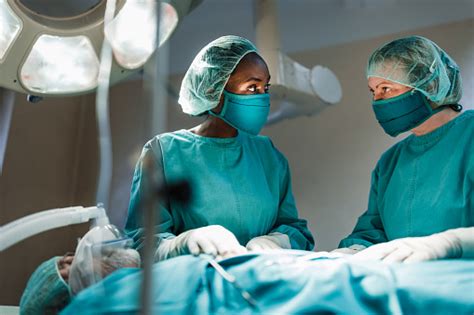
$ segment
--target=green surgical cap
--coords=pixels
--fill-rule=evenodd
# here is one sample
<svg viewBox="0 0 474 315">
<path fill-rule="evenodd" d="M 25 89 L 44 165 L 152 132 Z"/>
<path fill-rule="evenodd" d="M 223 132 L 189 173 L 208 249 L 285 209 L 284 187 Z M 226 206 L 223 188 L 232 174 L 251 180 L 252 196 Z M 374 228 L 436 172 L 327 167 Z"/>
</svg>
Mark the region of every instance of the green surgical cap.
<svg viewBox="0 0 474 315">
<path fill-rule="evenodd" d="M 24 291 L 20 301 L 20 314 L 56 314 L 68 304 L 70 300 L 70 295 L 68 286 L 59 274 L 57 263 L 61 257 L 55 257 L 46 261 L 39 266 L 31 276 Z"/>
<path fill-rule="evenodd" d="M 223 36 L 211 42 L 202 49 L 194 59 L 191 65 L 187 71 L 182 82 L 178 101 L 182 108 L 183 112 L 192 115 L 198 115 L 214 108 L 218 105 L 223 90 L 230 76 L 242 58 L 249 53 L 258 51 L 253 43 L 246 39 L 238 36 L 229 35 Z"/>
<path fill-rule="evenodd" d="M 379 77 L 394 82 L 411 87 L 419 91 L 438 106 L 458 103 L 462 95 L 462 84 L 458 66 L 452 58 L 432 41 L 423 37 L 417 36 L 411 36 L 392 41 L 375 50 L 369 59 L 367 69 L 367 78 L 372 77 Z"/>
</svg>

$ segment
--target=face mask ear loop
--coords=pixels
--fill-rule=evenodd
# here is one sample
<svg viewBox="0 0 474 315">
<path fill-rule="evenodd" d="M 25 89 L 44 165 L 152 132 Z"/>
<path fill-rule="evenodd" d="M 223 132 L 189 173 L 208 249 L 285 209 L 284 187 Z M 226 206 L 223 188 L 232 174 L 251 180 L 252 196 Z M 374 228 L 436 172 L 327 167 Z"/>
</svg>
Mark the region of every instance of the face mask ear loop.
<svg viewBox="0 0 474 315">
<path fill-rule="evenodd" d="M 221 111 L 220 116 L 224 117 L 228 107 L 227 105 L 227 101 L 228 97 L 227 98 L 226 92 L 227 91 L 223 90 L 223 97 L 224 95 L 223 102 L 223 106 Z"/>
<path fill-rule="evenodd" d="M 438 107 L 433 108 L 432 105 L 432 101 L 425 95 L 421 91 L 417 91 L 422 95 L 420 96 L 424 98 L 423 99 L 425 104 L 428 108 L 432 114 L 432 115 L 438 112 L 439 111 Z"/>
<path fill-rule="evenodd" d="M 426 75 L 424 79 L 418 82 L 416 86 L 419 87 L 426 85 L 435 79 L 435 73 L 434 75 L 435 69 L 434 67 L 436 63 L 436 59 L 435 58 L 429 68 L 429 75 Z M 410 72 L 415 68 L 417 64 L 414 64 L 410 70 L 407 74 L 407 78 L 408 77 Z M 420 91 L 421 93 L 421 88 Z M 424 94 L 423 92 L 422 94 Z"/>
<path fill-rule="evenodd" d="M 212 116 L 219 118 L 225 121 L 224 116 L 227 109 L 227 105 L 226 98 L 224 95 L 224 99 L 223 106 L 220 113 L 216 113 L 211 110 L 208 110 L 208 113 Z"/>
<path fill-rule="evenodd" d="M 212 110 L 208 110 L 209 115 L 213 116 L 220 119 L 235 129 L 239 131 L 241 131 L 236 126 L 228 121 L 223 115 L 227 106 L 225 100 L 224 103 L 223 107 L 221 111 L 222 112 L 218 114 L 213 112 Z"/>
</svg>

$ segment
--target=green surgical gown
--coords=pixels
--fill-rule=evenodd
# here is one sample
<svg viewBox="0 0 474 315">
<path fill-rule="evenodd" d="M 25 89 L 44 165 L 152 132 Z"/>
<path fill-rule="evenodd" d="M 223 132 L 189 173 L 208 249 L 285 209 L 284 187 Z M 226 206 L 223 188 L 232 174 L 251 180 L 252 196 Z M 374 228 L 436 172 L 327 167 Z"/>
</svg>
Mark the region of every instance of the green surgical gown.
<svg viewBox="0 0 474 315">
<path fill-rule="evenodd" d="M 424 236 L 454 228 L 474 226 L 474 111 L 470 110 L 465 112 L 441 127 L 423 136 L 412 135 L 398 143 L 383 154 L 372 174 L 372 180 L 367 211 L 360 216 L 352 234 L 341 241 L 339 247 L 348 247 L 355 244 L 367 246 L 400 238 Z"/>
<path fill-rule="evenodd" d="M 131 196 L 125 229 L 128 235 L 134 238 L 136 248 L 140 249 L 142 245 L 143 230 L 142 218 L 146 190 L 144 161 L 151 159 L 156 171 L 161 173 L 167 183 L 185 179 L 191 184 L 192 196 L 190 203 L 185 205 L 173 200 L 162 200 L 159 204 L 160 217 L 155 224 L 159 231 L 158 240 L 173 237 L 185 231 L 210 225 L 220 225 L 232 232 L 244 247 L 251 238 L 274 232 L 282 233 L 288 235 L 292 249 L 312 250 L 314 242 L 305 220 L 299 219 L 291 187 L 290 173 L 287 160 L 273 145 L 268 137 L 247 135 L 242 133 L 233 138 L 212 138 L 199 136 L 187 130 L 181 130 L 156 136 L 145 145 L 135 170 L 131 190 Z"/>
</svg>

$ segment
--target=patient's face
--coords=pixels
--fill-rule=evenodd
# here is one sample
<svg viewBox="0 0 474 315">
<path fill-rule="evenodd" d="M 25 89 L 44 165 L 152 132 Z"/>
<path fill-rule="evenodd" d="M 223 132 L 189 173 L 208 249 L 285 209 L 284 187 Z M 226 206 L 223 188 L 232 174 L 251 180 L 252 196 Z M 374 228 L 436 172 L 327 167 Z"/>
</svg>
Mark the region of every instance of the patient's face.
<svg viewBox="0 0 474 315">
<path fill-rule="evenodd" d="M 129 249 L 115 249 L 108 251 L 103 251 L 99 263 L 96 265 L 100 271 L 100 276 L 103 278 L 112 273 L 116 270 L 123 268 L 139 268 L 141 263 L 140 256 L 136 250 L 128 248 Z"/>
<path fill-rule="evenodd" d="M 68 282 L 69 276 L 69 272 L 73 261 L 74 255 L 73 253 L 68 253 L 61 257 L 58 261 L 58 269 L 60 274 L 64 281 Z"/>
</svg>

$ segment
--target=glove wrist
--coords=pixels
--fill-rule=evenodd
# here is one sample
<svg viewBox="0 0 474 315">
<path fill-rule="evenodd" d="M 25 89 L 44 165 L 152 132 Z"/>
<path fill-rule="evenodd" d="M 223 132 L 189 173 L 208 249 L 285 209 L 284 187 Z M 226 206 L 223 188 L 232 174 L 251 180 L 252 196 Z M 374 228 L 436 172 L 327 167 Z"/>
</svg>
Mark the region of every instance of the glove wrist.
<svg viewBox="0 0 474 315">
<path fill-rule="evenodd" d="M 459 228 L 453 229 L 440 233 L 443 237 L 447 238 L 451 241 L 452 245 L 452 254 L 451 258 L 474 258 L 474 227 L 470 227 L 466 228 Z"/>
<path fill-rule="evenodd" d="M 271 232 L 273 233 L 269 233 L 266 237 L 267 237 L 277 244 L 280 248 L 285 249 L 291 249 L 291 244 L 288 235 L 282 233 L 276 232 Z"/>
<path fill-rule="evenodd" d="M 259 236 L 252 239 L 247 243 L 246 248 L 250 250 L 256 250 L 287 249 L 291 249 L 291 244 L 288 235 L 281 233 L 277 232 L 273 232 L 266 235 Z"/>
<path fill-rule="evenodd" d="M 165 239 L 160 239 L 157 249 L 155 253 L 155 261 L 160 261 L 175 257 L 182 255 L 189 254 L 189 250 L 188 250 L 187 246 L 184 246 L 187 241 L 188 235 L 192 230 L 181 233 L 176 237 Z"/>
<path fill-rule="evenodd" d="M 438 253 L 438 259 L 448 258 L 458 258 L 462 256 L 462 251 L 459 240 L 453 233 L 447 231 L 442 233 L 433 234 L 432 237 L 435 238 L 436 242 L 443 244 L 444 253 Z"/>
</svg>

